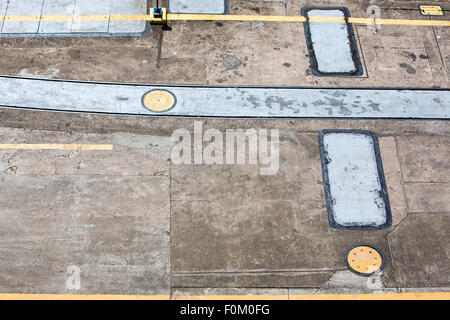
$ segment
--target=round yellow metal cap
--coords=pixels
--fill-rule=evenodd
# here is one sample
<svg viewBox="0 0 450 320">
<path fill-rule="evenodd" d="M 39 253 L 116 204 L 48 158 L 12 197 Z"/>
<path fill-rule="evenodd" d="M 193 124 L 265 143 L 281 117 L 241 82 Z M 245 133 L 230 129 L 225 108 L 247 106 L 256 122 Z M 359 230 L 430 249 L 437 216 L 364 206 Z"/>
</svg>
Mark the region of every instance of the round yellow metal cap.
<svg viewBox="0 0 450 320">
<path fill-rule="evenodd" d="M 364 275 L 370 275 L 381 269 L 383 265 L 383 257 L 379 251 L 369 246 L 361 245 L 353 248 L 349 251 L 346 259 L 349 267 L 351 270 Z"/>
<path fill-rule="evenodd" d="M 152 90 L 144 95 L 143 100 L 143 105 L 148 109 L 155 112 L 164 112 L 169 110 L 175 106 L 176 100 L 175 95 L 170 92 L 166 90 Z"/>
</svg>

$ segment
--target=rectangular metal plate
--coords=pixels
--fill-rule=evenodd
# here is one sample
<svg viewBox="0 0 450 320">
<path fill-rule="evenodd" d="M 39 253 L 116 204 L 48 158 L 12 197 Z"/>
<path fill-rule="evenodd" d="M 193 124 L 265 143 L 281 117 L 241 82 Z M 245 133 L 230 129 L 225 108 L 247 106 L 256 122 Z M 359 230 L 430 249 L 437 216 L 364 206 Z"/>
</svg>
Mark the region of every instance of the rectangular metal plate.
<svg viewBox="0 0 450 320">
<path fill-rule="evenodd" d="M 391 226 L 392 220 L 387 190 L 377 137 L 374 133 L 368 131 L 350 130 L 324 130 L 319 135 L 319 143 L 329 222 L 333 228 L 356 229 L 379 229 Z"/>
<path fill-rule="evenodd" d="M 350 14 L 347 8 L 341 7 L 307 7 L 302 9 L 302 13 L 308 20 L 304 23 L 305 37 L 306 37 L 309 54 L 312 73 L 317 76 L 360 76 L 363 72 L 353 31 L 352 25 L 346 22 Z M 335 22 L 325 21 L 328 17 L 345 19 L 345 22 Z M 313 17 L 321 21 L 309 21 Z"/>
<path fill-rule="evenodd" d="M 443 16 L 445 15 L 444 11 L 441 6 L 435 5 L 419 5 L 419 8 L 421 15 L 428 16 Z"/>
<path fill-rule="evenodd" d="M 228 0 L 168 0 L 168 12 L 173 13 L 196 14 L 228 14 Z"/>
</svg>

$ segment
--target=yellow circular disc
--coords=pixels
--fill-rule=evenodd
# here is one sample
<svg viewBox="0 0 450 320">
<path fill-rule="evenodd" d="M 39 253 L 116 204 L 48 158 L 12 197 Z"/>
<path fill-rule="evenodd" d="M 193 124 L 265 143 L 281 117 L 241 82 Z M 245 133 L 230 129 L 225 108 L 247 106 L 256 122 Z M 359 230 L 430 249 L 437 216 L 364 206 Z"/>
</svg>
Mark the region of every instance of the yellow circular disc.
<svg viewBox="0 0 450 320">
<path fill-rule="evenodd" d="M 369 275 L 374 273 L 382 267 L 383 263 L 383 258 L 381 254 L 375 249 L 371 247 L 367 246 L 357 246 L 350 250 L 347 256 L 347 261 L 350 268 L 355 271 L 359 273 Z"/>
<path fill-rule="evenodd" d="M 164 90 L 152 90 L 144 95 L 143 100 L 143 105 L 148 109 L 155 112 L 162 112 L 170 110 L 174 106 L 176 102 L 176 98 L 171 92 Z"/>
</svg>

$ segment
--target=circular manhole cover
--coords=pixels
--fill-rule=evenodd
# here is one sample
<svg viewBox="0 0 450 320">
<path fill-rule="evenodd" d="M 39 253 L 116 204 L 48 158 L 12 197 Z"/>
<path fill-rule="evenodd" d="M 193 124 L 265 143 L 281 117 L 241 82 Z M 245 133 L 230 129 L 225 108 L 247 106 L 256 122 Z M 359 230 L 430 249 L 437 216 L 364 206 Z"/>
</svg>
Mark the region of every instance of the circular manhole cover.
<svg viewBox="0 0 450 320">
<path fill-rule="evenodd" d="M 374 246 L 366 244 L 361 244 L 351 247 L 348 251 L 346 257 L 346 262 L 350 270 L 355 273 L 359 275 L 369 276 L 373 274 L 378 271 L 381 271 L 384 267 L 384 256 L 381 250 L 380 250 Z"/>
<path fill-rule="evenodd" d="M 142 101 L 144 107 L 154 112 L 165 112 L 169 110 L 175 106 L 176 102 L 176 98 L 174 94 L 166 90 L 161 90 L 153 90 L 148 92 L 143 96 Z"/>
</svg>

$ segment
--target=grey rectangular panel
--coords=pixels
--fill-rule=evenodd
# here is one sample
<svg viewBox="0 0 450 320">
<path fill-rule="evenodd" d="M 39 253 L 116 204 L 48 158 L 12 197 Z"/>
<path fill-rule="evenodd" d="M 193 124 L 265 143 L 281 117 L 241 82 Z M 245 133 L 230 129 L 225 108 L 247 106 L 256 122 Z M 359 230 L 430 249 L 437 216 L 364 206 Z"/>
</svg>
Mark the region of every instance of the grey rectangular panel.
<svg viewBox="0 0 450 320">
<path fill-rule="evenodd" d="M 172 13 L 184 13 L 189 14 L 193 13 L 204 14 L 226 14 L 228 11 L 228 4 L 227 0 L 169 0 L 168 11 Z"/>
<path fill-rule="evenodd" d="M 4 16 L 6 14 L 6 10 L 8 5 L 8 1 L 6 0 L 0 0 L 0 33 L 1 33 L 3 25 L 4 17 L 1 16 Z"/>
<path fill-rule="evenodd" d="M 140 0 L 111 0 L 111 15 L 143 15 L 147 14 L 147 2 Z M 146 31 L 147 22 L 138 20 L 132 21 L 117 21 L 111 20 L 109 26 L 109 33 L 142 33 Z"/>
<path fill-rule="evenodd" d="M 19 15 L 36 16 L 40 16 L 42 12 L 43 4 L 44 0 L 10 0 L 6 13 L 7 16 Z M 5 20 L 3 26 L 2 33 L 37 33 L 39 28 L 40 19 L 32 21 L 9 21 Z"/>
<path fill-rule="evenodd" d="M 43 16 L 50 15 L 73 15 L 75 11 L 76 0 L 45 0 L 42 14 Z M 74 20 L 68 21 L 41 21 L 39 29 L 39 33 L 70 33 L 73 21 Z"/>
<path fill-rule="evenodd" d="M 385 228 L 391 225 L 391 215 L 387 191 L 377 138 L 375 134 L 367 131 L 349 130 L 323 130 L 319 136 L 319 142 L 328 214 L 330 225 L 335 228 L 360 229 L 374 229 Z"/>
<path fill-rule="evenodd" d="M 72 33 L 81 32 L 100 33 L 104 33 L 108 32 L 109 24 L 109 20 L 89 21 L 83 21 L 77 20 L 77 15 L 102 15 L 109 16 L 111 11 L 111 0 L 98 0 L 94 1 L 90 0 L 77 0 L 74 14 L 75 14 L 71 30 Z"/>
<path fill-rule="evenodd" d="M 302 14 L 306 16 L 308 20 L 305 24 L 305 34 L 307 42 L 311 65 L 311 69 L 314 75 L 321 76 L 331 75 L 339 76 L 337 75 L 357 76 L 362 74 L 362 67 L 360 62 L 356 43 L 351 25 L 346 22 L 309 21 L 310 18 L 316 17 L 348 18 L 350 15 L 346 8 L 314 8 L 311 7 L 302 9 Z"/>
</svg>

